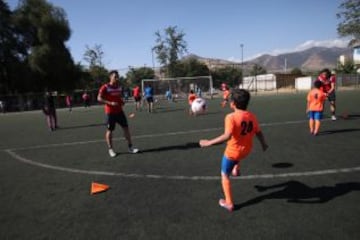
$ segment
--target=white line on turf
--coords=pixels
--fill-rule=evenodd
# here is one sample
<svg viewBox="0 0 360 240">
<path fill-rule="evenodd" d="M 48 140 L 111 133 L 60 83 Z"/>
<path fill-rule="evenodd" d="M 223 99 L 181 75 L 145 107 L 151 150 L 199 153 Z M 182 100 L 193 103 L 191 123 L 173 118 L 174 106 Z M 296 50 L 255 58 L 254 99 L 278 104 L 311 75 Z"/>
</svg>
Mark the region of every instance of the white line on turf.
<svg viewBox="0 0 360 240">
<path fill-rule="evenodd" d="M 57 166 L 36 162 L 21 156 L 11 150 L 4 150 L 14 158 L 24 163 L 48 169 L 66 172 L 70 173 L 74 173 L 92 175 L 112 176 L 132 178 L 139 178 L 160 179 L 183 180 L 219 180 L 221 176 L 169 176 L 165 175 L 143 174 L 136 174 L 116 172 L 86 170 L 71 168 Z M 296 177 L 315 176 L 332 174 L 347 173 L 353 172 L 360 171 L 360 166 L 358 167 L 348 168 L 334 169 L 330 169 L 314 171 L 285 173 L 277 174 L 261 174 L 247 175 L 233 178 L 239 180 L 264 179 L 283 178 Z"/>
<path fill-rule="evenodd" d="M 102 142 L 105 140 L 93 140 L 91 141 L 83 141 L 67 143 L 51 144 L 9 149 L 5 149 L 4 151 L 17 160 L 24 163 L 43 168 L 66 172 L 73 173 L 92 175 L 116 176 L 120 177 L 135 178 L 166 179 L 181 180 L 219 180 L 221 176 L 172 176 L 148 174 L 137 174 L 116 172 L 85 170 L 51 165 L 34 161 L 21 156 L 14 151 L 17 151 L 34 149 L 56 147 L 79 145 Z M 233 179 L 241 180 L 259 179 L 280 178 L 299 177 L 346 173 L 355 172 L 360 171 L 360 166 L 358 167 L 335 169 L 329 169 L 313 171 L 272 174 L 259 174 L 240 176 Z M 142 135 L 135 136 L 132 138 L 147 138 L 171 136 L 175 135 L 196 133 L 222 130 L 222 128 L 209 128 L 211 129 L 193 130 L 165 133 Z M 296 121 L 291 121 L 268 123 L 262 123 L 261 126 L 271 126 L 295 124 L 307 122 L 307 120 L 298 120 Z M 118 140 L 124 138 L 117 138 Z"/>
</svg>

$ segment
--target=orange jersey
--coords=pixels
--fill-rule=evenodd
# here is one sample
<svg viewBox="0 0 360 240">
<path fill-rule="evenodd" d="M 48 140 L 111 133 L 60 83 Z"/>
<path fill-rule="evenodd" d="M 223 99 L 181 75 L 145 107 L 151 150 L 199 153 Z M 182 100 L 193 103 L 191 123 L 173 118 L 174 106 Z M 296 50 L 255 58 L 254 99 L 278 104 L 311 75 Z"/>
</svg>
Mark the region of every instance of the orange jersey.
<svg viewBox="0 0 360 240">
<path fill-rule="evenodd" d="M 310 90 L 307 96 L 307 110 L 310 111 L 323 111 L 323 109 L 324 101 L 326 100 L 326 96 L 324 92 L 322 90 L 315 88 L 311 90 Z"/>
<path fill-rule="evenodd" d="M 190 93 L 188 97 L 189 106 L 190 105 L 192 105 L 192 103 L 197 97 L 195 93 Z"/>
<path fill-rule="evenodd" d="M 253 138 L 255 134 L 261 131 L 257 120 L 256 116 L 250 112 L 240 110 L 226 115 L 225 120 L 225 133 L 231 133 L 231 138 L 227 141 L 227 145 L 224 154 L 226 157 L 232 160 L 240 160 L 244 158 L 251 152 L 253 144 Z"/>
<path fill-rule="evenodd" d="M 223 95 L 223 99 L 226 100 L 228 99 L 230 95 L 230 91 L 228 90 L 224 90 Z"/>
</svg>

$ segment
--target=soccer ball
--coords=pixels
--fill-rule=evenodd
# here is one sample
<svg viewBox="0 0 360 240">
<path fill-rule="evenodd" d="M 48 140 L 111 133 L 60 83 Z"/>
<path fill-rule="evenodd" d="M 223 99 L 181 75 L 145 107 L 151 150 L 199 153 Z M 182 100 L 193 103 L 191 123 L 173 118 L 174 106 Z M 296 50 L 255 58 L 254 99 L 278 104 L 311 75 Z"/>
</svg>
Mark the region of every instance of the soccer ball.
<svg viewBox="0 0 360 240">
<path fill-rule="evenodd" d="M 206 109 L 206 103 L 205 99 L 201 98 L 197 98 L 192 102 L 191 109 L 194 114 L 197 114 L 204 113 Z"/>
</svg>

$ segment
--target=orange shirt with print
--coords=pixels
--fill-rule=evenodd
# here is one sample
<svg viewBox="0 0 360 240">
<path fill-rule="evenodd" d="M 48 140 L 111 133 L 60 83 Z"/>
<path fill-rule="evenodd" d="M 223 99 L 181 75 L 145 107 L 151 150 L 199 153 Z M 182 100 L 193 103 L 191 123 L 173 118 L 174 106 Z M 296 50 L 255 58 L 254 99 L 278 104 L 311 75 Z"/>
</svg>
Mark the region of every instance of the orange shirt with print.
<svg viewBox="0 0 360 240">
<path fill-rule="evenodd" d="M 188 97 L 188 101 L 189 105 L 192 105 L 192 103 L 196 98 L 197 97 L 195 93 L 190 93 Z"/>
<path fill-rule="evenodd" d="M 227 145 L 224 154 L 228 159 L 234 160 L 238 161 L 244 158 L 251 152 L 253 144 L 253 139 L 254 135 L 261 131 L 259 124 L 255 115 L 248 111 L 238 110 L 234 112 L 226 115 L 225 120 L 225 133 L 231 133 L 231 138 L 227 141 Z"/>
<path fill-rule="evenodd" d="M 323 111 L 324 101 L 326 100 L 326 96 L 324 92 L 321 90 L 316 88 L 312 88 L 314 89 L 310 90 L 307 96 L 307 104 L 308 102 L 307 109 L 309 111 Z"/>
</svg>

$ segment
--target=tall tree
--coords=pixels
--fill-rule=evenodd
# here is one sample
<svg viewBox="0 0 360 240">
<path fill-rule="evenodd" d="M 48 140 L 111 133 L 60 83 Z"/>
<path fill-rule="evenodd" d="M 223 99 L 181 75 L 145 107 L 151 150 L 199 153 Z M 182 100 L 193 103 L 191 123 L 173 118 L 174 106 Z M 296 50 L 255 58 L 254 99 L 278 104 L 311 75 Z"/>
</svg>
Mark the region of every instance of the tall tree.
<svg viewBox="0 0 360 240">
<path fill-rule="evenodd" d="M 184 39 L 185 33 L 179 30 L 178 30 L 177 26 L 170 26 L 165 29 L 163 34 L 159 31 L 155 32 L 156 40 L 156 44 L 153 48 L 157 56 L 157 59 L 159 62 L 166 70 L 165 72 L 168 77 L 173 77 L 176 71 L 176 65 L 179 59 L 180 55 L 184 54 L 187 50 L 187 44 Z"/>
<path fill-rule="evenodd" d="M 7 3 L 2 0 L 0 0 L 0 93 L 8 93 L 18 91 L 22 92 L 26 88 L 25 84 L 21 84 L 21 75 L 29 75 L 25 72 L 26 70 L 26 65 L 23 60 L 26 53 L 26 49 L 18 37 L 18 32 L 13 22 L 13 13 L 11 12 Z"/>
<path fill-rule="evenodd" d="M 98 88 L 102 83 L 103 82 L 107 80 L 108 76 L 108 72 L 106 68 L 104 67 L 103 63 L 103 59 L 105 54 L 102 48 L 102 45 L 98 44 L 96 44 L 92 47 L 86 46 L 86 50 L 84 54 L 83 53 L 83 58 L 88 64 L 88 72 L 90 77 L 89 81 L 86 82 L 85 87 L 88 88 Z"/>
<path fill-rule="evenodd" d="M 340 4 L 339 8 L 341 9 L 337 14 L 338 19 L 341 19 L 341 21 L 338 25 L 337 30 L 339 35 L 343 37 L 347 37 L 348 36 L 352 37 L 352 39 L 349 44 L 349 46 L 354 46 L 355 44 L 360 46 L 360 1 L 358 0 L 345 0 Z"/>
<path fill-rule="evenodd" d="M 71 55 L 64 43 L 70 38 L 71 32 L 66 15 L 62 8 L 56 7 L 44 0 L 21 0 L 17 8 L 14 13 L 17 26 L 21 32 L 23 40 L 27 47 L 27 51 L 28 55 L 27 60 L 31 69 L 36 77 L 33 83 L 34 90 L 41 90 L 45 88 L 61 90 L 64 89 L 70 89 L 74 87 L 79 76 Z"/>
<path fill-rule="evenodd" d="M 128 86 L 141 85 L 141 80 L 144 79 L 154 79 L 155 76 L 153 68 L 145 67 L 136 68 L 130 67 L 130 68 L 126 75 L 127 82 Z"/>
</svg>

